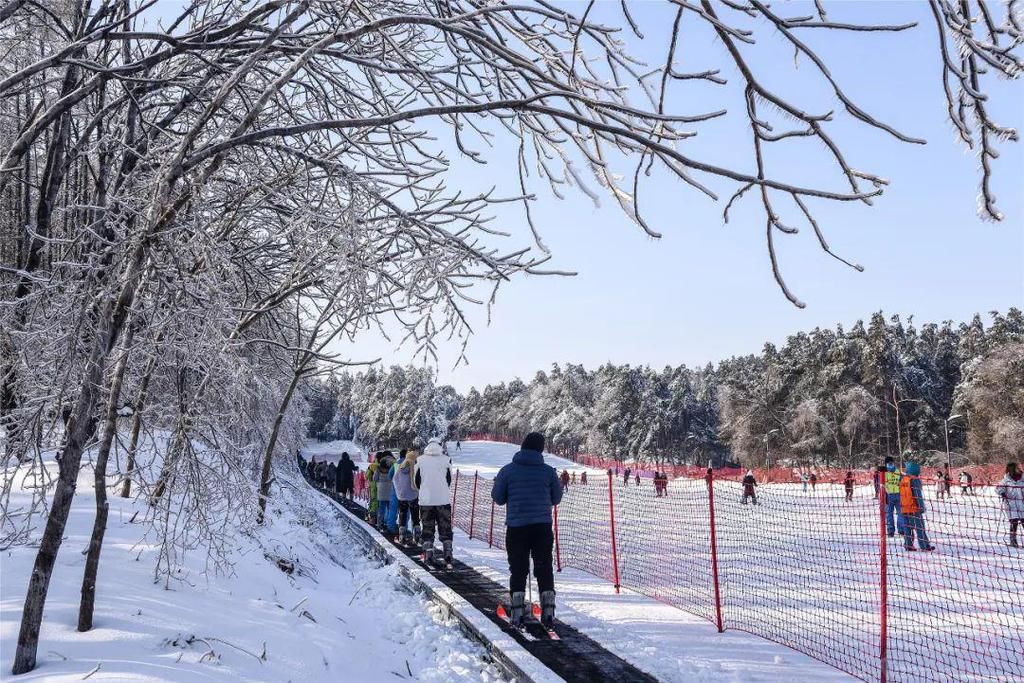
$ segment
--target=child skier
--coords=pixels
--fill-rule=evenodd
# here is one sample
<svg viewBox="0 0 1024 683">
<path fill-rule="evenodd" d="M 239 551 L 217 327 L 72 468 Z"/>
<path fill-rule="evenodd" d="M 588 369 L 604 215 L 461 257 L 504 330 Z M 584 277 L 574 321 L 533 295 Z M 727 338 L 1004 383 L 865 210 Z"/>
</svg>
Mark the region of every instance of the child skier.
<svg viewBox="0 0 1024 683">
<path fill-rule="evenodd" d="M 435 553 L 434 540 L 436 532 L 442 542 L 444 562 L 450 570 L 453 566 L 453 540 L 451 514 L 451 459 L 444 455 L 440 444 L 437 439 L 431 439 L 425 448 L 422 455 L 417 458 L 414 469 L 414 481 L 419 493 L 419 501 L 422 530 L 423 558 L 424 563 L 431 567 L 434 563 Z"/>
<path fill-rule="evenodd" d="M 557 471 L 543 462 L 544 439 L 542 434 L 534 432 L 528 435 L 510 463 L 505 465 L 496 476 L 492 489 L 492 498 L 497 505 L 507 505 L 506 526 L 506 548 L 510 571 L 509 585 L 511 600 L 510 621 L 517 626 L 521 625 L 525 609 L 525 590 L 531 556 L 538 585 L 542 612 L 541 621 L 549 629 L 554 622 L 555 598 L 552 553 L 554 538 L 552 527 L 552 506 L 558 505 L 563 496 Z"/>
<path fill-rule="evenodd" d="M 372 525 L 376 525 L 378 503 L 375 477 L 380 464 L 378 459 L 379 453 L 369 465 L 366 472 L 366 478 L 368 485 L 367 522 Z"/>
<path fill-rule="evenodd" d="M 392 486 L 390 470 L 393 458 L 390 451 L 384 451 L 378 455 L 379 462 L 374 477 L 376 484 L 377 514 L 376 523 L 378 530 L 384 534 L 387 530 L 388 518 L 392 493 Z"/>
<path fill-rule="evenodd" d="M 758 485 L 752 471 L 748 469 L 742 481 L 743 489 L 743 494 L 741 500 L 741 504 L 747 504 L 749 498 L 755 506 L 758 504 L 755 488 Z"/>
<path fill-rule="evenodd" d="M 846 502 L 852 502 L 854 490 L 854 477 L 852 471 L 848 471 L 844 480 L 845 498 Z"/>
<path fill-rule="evenodd" d="M 996 488 L 997 495 L 1002 499 L 1006 509 L 1010 527 L 1010 546 L 1018 549 L 1018 529 L 1024 526 L 1024 476 L 1018 463 L 1010 462 L 1007 466 L 1005 475 Z"/>
<path fill-rule="evenodd" d="M 914 551 L 914 538 L 916 534 L 920 550 L 929 551 L 934 550 L 934 546 L 930 544 L 925 528 L 924 514 L 925 507 L 920 478 L 920 466 L 917 462 L 911 461 L 906 464 L 906 473 L 901 479 L 899 485 L 899 495 L 901 514 L 904 521 L 904 548 L 909 551 Z"/>
</svg>

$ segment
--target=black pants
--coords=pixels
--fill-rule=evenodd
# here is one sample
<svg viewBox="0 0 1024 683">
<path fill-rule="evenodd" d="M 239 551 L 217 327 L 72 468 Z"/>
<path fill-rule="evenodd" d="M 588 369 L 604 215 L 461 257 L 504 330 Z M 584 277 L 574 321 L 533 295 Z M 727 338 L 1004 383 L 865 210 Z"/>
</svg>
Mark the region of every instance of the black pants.
<svg viewBox="0 0 1024 683">
<path fill-rule="evenodd" d="M 409 519 L 411 518 L 413 528 L 420 526 L 420 511 L 417 499 L 407 501 L 399 500 L 398 517 L 398 527 L 402 529 L 406 528 Z"/>
<path fill-rule="evenodd" d="M 552 552 L 554 541 L 551 523 L 541 523 L 515 527 L 508 527 L 506 531 L 506 548 L 510 571 L 510 593 L 525 591 L 531 555 L 533 560 L 534 572 L 540 592 L 555 590 L 552 561 Z"/>
<path fill-rule="evenodd" d="M 1024 526 L 1024 518 L 1015 518 L 1010 520 L 1010 534 L 1011 542 L 1016 543 L 1018 535 L 1018 526 Z"/>
</svg>

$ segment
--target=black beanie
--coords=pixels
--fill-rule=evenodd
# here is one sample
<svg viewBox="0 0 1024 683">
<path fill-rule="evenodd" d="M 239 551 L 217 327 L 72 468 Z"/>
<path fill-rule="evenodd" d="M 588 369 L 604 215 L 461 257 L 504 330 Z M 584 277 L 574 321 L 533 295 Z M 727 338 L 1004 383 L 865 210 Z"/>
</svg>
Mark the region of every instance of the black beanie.
<svg viewBox="0 0 1024 683">
<path fill-rule="evenodd" d="M 532 432 L 527 435 L 522 444 L 522 450 L 528 450 L 540 452 L 544 452 L 545 440 L 543 435 L 537 432 Z"/>
</svg>

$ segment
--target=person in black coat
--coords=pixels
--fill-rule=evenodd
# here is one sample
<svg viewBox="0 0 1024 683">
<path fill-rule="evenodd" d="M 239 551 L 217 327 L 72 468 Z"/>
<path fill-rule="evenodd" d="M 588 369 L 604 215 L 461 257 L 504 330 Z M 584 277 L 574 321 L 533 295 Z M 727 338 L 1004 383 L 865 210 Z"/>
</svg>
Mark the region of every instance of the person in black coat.
<svg viewBox="0 0 1024 683">
<path fill-rule="evenodd" d="M 337 487 L 337 492 L 343 497 L 347 496 L 351 501 L 354 490 L 354 473 L 359 470 L 347 452 L 343 452 L 337 467 L 336 474 L 337 479 L 336 483 Z"/>
<path fill-rule="evenodd" d="M 324 487 L 329 490 L 334 490 L 336 482 L 336 475 L 337 467 L 333 462 L 327 465 L 325 475 Z"/>
<path fill-rule="evenodd" d="M 758 504 L 755 488 L 757 484 L 756 480 L 751 470 L 748 470 L 746 474 L 742 479 L 743 493 L 741 500 L 741 504 L 747 504 L 749 499 L 754 505 Z"/>
</svg>

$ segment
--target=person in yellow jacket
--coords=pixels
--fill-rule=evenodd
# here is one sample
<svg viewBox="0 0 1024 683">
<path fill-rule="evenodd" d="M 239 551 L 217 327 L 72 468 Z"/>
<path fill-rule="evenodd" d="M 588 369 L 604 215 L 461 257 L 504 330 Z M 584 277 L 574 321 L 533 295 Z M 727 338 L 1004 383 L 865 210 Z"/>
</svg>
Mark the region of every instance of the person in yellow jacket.
<svg viewBox="0 0 1024 683">
<path fill-rule="evenodd" d="M 374 476 L 378 467 L 378 462 L 375 457 L 374 462 L 370 463 L 367 469 L 366 475 L 369 491 L 368 495 L 367 516 L 367 520 L 372 524 L 376 524 L 378 502 L 377 501 L 377 495 L 375 478 Z"/>
<path fill-rule="evenodd" d="M 902 536 L 904 533 L 904 525 L 902 516 L 900 512 L 900 493 L 899 486 L 901 475 L 897 469 L 893 457 L 886 457 L 884 466 L 883 483 L 885 494 L 886 522 L 887 535 L 893 538 L 897 529 Z"/>
</svg>

